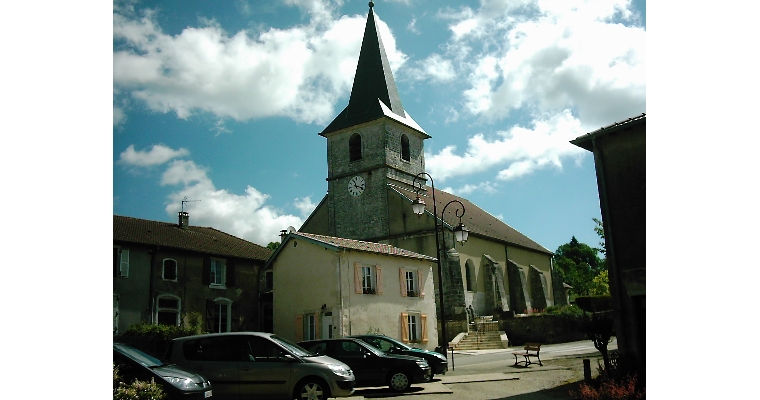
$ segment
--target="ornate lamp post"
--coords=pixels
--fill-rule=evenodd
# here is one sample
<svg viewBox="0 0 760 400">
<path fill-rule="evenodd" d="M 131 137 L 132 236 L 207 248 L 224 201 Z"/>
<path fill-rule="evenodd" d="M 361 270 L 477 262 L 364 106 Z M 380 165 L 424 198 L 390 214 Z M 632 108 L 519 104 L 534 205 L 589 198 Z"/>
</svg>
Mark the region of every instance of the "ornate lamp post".
<svg viewBox="0 0 760 400">
<path fill-rule="evenodd" d="M 462 244 L 468 239 L 468 231 L 461 220 L 465 212 L 465 206 L 458 200 L 453 200 L 447 203 L 444 207 L 441 214 L 441 224 L 438 223 L 437 204 L 435 197 L 435 190 L 433 178 L 427 172 L 421 172 L 413 179 L 413 187 L 415 187 L 417 196 L 412 205 L 413 212 L 419 216 L 423 214 L 425 210 L 425 203 L 420 196 L 420 193 L 423 189 L 424 176 L 430 179 L 432 191 L 433 205 L 433 212 L 435 228 L 436 256 L 438 267 L 438 285 L 440 309 L 440 317 L 443 341 L 443 354 L 447 354 L 448 343 L 445 317 L 443 276 L 441 258 L 442 251 L 439 238 L 439 225 L 440 227 L 440 232 L 443 233 L 443 216 L 447 207 L 453 203 L 457 203 L 461 208 L 461 212 L 457 209 L 455 213 L 459 220 L 459 224 L 453 229 L 456 241 Z M 417 186 L 418 178 L 421 178 L 418 189 Z"/>
</svg>

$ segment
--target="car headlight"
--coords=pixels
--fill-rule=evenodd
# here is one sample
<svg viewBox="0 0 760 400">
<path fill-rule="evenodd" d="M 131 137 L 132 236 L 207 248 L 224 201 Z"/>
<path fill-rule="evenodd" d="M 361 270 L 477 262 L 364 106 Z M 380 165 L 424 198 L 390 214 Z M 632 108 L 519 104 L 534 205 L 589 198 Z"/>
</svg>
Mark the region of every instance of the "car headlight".
<svg viewBox="0 0 760 400">
<path fill-rule="evenodd" d="M 424 369 L 430 368 L 427 362 L 423 360 L 424 361 L 416 361 L 417 365 Z"/>
<path fill-rule="evenodd" d="M 327 366 L 332 370 L 332 372 L 339 376 L 346 377 L 350 377 L 352 376 L 352 372 L 350 369 L 340 365 L 335 365 L 331 364 Z"/>
<path fill-rule="evenodd" d="M 197 384 L 190 379 L 186 378 L 172 377 L 165 377 L 163 378 L 174 386 L 180 389 L 193 389 L 197 387 Z"/>
</svg>

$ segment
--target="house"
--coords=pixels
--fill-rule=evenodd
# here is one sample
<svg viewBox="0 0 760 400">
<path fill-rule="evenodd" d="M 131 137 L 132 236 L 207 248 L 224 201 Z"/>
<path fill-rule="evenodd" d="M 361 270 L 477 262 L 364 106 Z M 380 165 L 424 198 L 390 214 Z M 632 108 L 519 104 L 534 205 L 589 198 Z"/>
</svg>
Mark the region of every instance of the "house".
<svg viewBox="0 0 760 400">
<path fill-rule="evenodd" d="M 645 302 L 646 294 L 646 113 L 621 121 L 574 139 L 571 143 L 592 152 L 594 156 L 605 239 L 609 281 L 615 319 L 616 338 L 620 355 L 631 359 L 644 379 L 645 374 L 646 314 Z"/>
<path fill-rule="evenodd" d="M 347 107 L 319 134 L 327 139 L 328 193 L 300 228 L 299 232 L 385 244 L 441 259 L 443 282 L 439 284 L 437 266 L 434 275 L 437 300 L 445 297 L 446 341 L 468 329 L 466 307 L 472 306 L 476 314 L 483 315 L 532 312 L 553 305 L 565 304 L 567 297 L 561 281 L 552 269 L 552 252 L 465 199 L 434 188 L 433 178 L 425 174 L 424 141 L 432 137 L 404 110 L 377 27 L 371 2 L 350 98 Z M 455 246 L 451 231 L 461 221 L 470 231 L 470 239 L 463 245 Z M 411 206 L 418 196 L 425 200 L 426 210 L 421 218 L 413 214 Z M 437 234 L 436 220 L 445 228 Z M 438 287 L 443 287 L 443 297 L 438 294 Z"/>
<path fill-rule="evenodd" d="M 263 314 L 259 300 L 259 294 L 264 283 L 260 272 L 272 250 L 209 227 L 190 226 L 188 212 L 180 212 L 177 224 L 113 215 L 113 270 L 114 334 L 121 334 L 132 325 L 142 322 L 155 324 L 188 325 L 200 318 L 201 329 L 206 332 L 258 330 L 263 322 L 259 320 Z"/>
<path fill-rule="evenodd" d="M 274 315 L 274 332 L 283 337 L 294 341 L 342 337 L 354 334 L 381 333 L 419 347 L 433 350 L 438 345 L 433 282 L 433 267 L 436 262 L 435 258 L 384 244 L 293 231 L 283 234 L 282 242 L 267 263 L 266 270 L 273 273 Z"/>
</svg>

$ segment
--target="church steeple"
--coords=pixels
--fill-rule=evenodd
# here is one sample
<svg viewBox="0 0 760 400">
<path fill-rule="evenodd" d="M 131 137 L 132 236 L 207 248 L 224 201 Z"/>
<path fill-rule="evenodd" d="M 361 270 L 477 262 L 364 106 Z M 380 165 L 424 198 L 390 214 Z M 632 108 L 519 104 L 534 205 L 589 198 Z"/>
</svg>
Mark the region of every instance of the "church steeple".
<svg viewBox="0 0 760 400">
<path fill-rule="evenodd" d="M 391 118 L 420 132 L 426 134 L 405 111 L 402 105 L 401 101 L 378 29 L 373 9 L 374 4 L 371 0 L 358 62 L 350 98 L 347 107 L 321 132 L 323 136 L 328 133 L 375 120 L 384 116 Z"/>
</svg>

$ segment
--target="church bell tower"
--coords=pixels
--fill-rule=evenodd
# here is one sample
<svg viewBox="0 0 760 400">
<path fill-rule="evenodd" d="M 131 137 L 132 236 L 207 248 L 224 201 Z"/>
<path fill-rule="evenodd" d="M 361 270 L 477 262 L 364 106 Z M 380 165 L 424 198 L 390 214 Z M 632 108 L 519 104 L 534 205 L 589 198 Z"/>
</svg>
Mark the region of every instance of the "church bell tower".
<svg viewBox="0 0 760 400">
<path fill-rule="evenodd" d="M 394 186 L 410 189 L 416 175 L 424 171 L 424 153 L 423 141 L 430 137 L 411 117 L 403 108 L 379 32 L 373 8 L 375 4 L 371 1 L 357 67 L 348 106 L 319 134 L 327 139 L 328 183 L 328 232 L 332 236 L 372 241 L 384 240 L 389 234 L 389 213 L 394 212 L 389 205 L 389 187 Z"/>
</svg>

